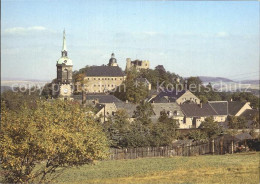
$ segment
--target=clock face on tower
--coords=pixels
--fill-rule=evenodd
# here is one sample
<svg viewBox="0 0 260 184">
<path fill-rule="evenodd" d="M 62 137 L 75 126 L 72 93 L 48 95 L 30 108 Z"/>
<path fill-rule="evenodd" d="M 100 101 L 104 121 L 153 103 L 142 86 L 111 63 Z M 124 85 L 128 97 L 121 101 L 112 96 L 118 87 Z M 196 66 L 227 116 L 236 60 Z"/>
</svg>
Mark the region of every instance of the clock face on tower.
<svg viewBox="0 0 260 184">
<path fill-rule="evenodd" d="M 61 85 L 60 88 L 60 95 L 63 96 L 70 96 L 72 92 L 71 87 L 69 84 L 63 84 L 65 85 Z"/>
<path fill-rule="evenodd" d="M 66 87 L 64 90 L 65 95 L 66 94 L 68 93 L 68 89 Z"/>
</svg>

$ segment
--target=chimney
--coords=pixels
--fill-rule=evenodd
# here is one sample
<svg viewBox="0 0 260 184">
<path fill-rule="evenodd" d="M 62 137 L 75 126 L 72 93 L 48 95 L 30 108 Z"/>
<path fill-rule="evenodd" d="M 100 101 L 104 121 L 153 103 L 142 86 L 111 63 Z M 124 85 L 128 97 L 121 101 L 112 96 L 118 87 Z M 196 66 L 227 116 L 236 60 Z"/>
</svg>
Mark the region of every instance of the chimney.
<svg viewBox="0 0 260 184">
<path fill-rule="evenodd" d="M 128 103 L 128 100 L 126 100 L 126 103 Z"/>
<path fill-rule="evenodd" d="M 233 100 L 231 97 L 230 101 L 232 102 Z"/>
<path fill-rule="evenodd" d="M 95 99 L 94 101 L 94 105 L 97 105 L 95 104 L 99 103 L 99 99 Z"/>
<path fill-rule="evenodd" d="M 200 108 L 202 108 L 202 103 L 200 103 Z"/>
<path fill-rule="evenodd" d="M 85 104 L 86 102 L 86 94 L 84 90 L 82 90 L 82 104 Z"/>
</svg>

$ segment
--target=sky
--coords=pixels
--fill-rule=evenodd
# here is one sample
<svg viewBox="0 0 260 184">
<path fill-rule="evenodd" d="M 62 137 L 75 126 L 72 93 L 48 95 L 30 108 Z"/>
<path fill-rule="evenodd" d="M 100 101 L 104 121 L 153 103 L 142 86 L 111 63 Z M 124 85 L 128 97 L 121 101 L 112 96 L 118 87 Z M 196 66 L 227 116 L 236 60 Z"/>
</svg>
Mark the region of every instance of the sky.
<svg viewBox="0 0 260 184">
<path fill-rule="evenodd" d="M 146 1 L 127 1 L 119 0 L 73 1 L 39 0 L 1 0 L 1 79 L 20 79 L 49 80 L 56 78 L 56 61 L 61 57 L 62 39 L 63 30 L 65 27 L 68 52 L 68 56 L 73 62 L 73 69 L 77 70 L 87 65 L 98 65 L 107 64 L 113 52 L 120 67 L 125 70 L 126 58 L 145 60 L 149 60 L 151 68 L 161 64 L 169 71 L 184 77 L 195 76 L 202 76 L 225 77 L 237 80 L 259 79 L 259 2 L 255 1 Z"/>
</svg>

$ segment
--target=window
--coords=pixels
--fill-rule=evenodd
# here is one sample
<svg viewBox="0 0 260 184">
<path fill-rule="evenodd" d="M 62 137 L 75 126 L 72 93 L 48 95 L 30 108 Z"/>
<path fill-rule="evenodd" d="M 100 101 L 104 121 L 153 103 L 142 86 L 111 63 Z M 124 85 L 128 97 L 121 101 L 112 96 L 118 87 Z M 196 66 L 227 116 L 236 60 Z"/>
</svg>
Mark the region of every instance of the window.
<svg viewBox="0 0 260 184">
<path fill-rule="evenodd" d="M 109 83 L 108 86 L 109 87 L 110 87 Z"/>
<path fill-rule="evenodd" d="M 115 80 L 117 80 L 116 77 Z"/>
<path fill-rule="evenodd" d="M 107 78 L 104 79 L 107 80 Z"/>
<path fill-rule="evenodd" d="M 90 80 L 90 78 L 87 79 Z"/>
<path fill-rule="evenodd" d="M 96 80 L 96 78 L 93 79 Z"/>
<path fill-rule="evenodd" d="M 110 78 L 107 79 L 110 80 Z"/>
<path fill-rule="evenodd" d="M 110 79 L 113 80 L 113 78 Z"/>
<path fill-rule="evenodd" d="M 100 80 L 100 78 L 97 79 Z"/>
<path fill-rule="evenodd" d="M 110 86 L 113 87 L 113 84 Z"/>
</svg>

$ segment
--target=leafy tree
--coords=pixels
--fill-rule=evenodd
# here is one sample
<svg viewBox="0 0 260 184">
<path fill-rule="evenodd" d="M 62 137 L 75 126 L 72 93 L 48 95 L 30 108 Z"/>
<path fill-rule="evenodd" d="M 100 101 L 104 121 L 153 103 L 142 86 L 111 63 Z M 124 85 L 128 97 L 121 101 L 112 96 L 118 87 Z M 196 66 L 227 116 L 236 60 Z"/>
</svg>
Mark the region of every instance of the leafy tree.
<svg viewBox="0 0 260 184">
<path fill-rule="evenodd" d="M 22 92 L 17 88 L 18 89 L 14 89 L 14 91 L 10 90 L 6 91 L 1 94 L 1 101 L 5 103 L 7 109 L 14 111 L 19 111 L 23 105 L 25 103 L 26 103 L 32 107 L 35 103 L 35 101 L 40 99 L 39 91 L 37 90 L 33 92 L 30 93 L 28 89 L 23 92 Z"/>
<path fill-rule="evenodd" d="M 134 116 L 135 119 L 136 117 L 136 120 L 141 122 L 141 123 L 145 125 L 149 125 L 151 122 L 151 118 L 150 118 L 154 112 L 153 113 L 153 108 L 152 104 L 148 102 L 142 101 L 136 108 Z"/>
<path fill-rule="evenodd" d="M 114 116 L 110 116 L 108 120 L 108 122 L 104 123 L 104 128 L 107 135 L 110 141 L 110 145 L 113 147 L 125 147 L 127 144 L 125 140 L 125 138 L 130 130 L 130 124 L 129 117 L 126 111 L 121 109 L 117 111 Z"/>
<path fill-rule="evenodd" d="M 126 81 L 120 86 L 126 86 L 121 88 L 116 89 L 118 90 L 114 93 L 115 96 L 124 101 L 127 100 L 130 102 L 135 103 L 139 103 L 148 96 L 148 87 L 143 84 L 142 82 L 138 82 L 137 78 L 138 78 L 137 70 L 133 69 L 127 72 L 127 74 Z M 125 88 L 125 90 L 121 89 L 124 88 Z"/>
<path fill-rule="evenodd" d="M 200 130 L 194 130 L 196 131 L 192 131 L 188 134 L 188 138 L 191 139 L 193 139 L 195 141 L 200 141 L 208 139 L 207 138 L 207 137 L 206 133 Z"/>
<path fill-rule="evenodd" d="M 245 117 L 242 117 L 238 116 L 240 117 L 234 116 L 228 116 L 227 119 L 228 124 L 229 128 L 234 129 L 241 129 L 246 128 L 247 121 Z"/>
<path fill-rule="evenodd" d="M 179 126 L 177 120 L 175 120 L 171 118 L 170 119 L 165 111 L 162 111 L 160 116 L 158 120 L 159 122 L 153 125 L 151 129 L 151 136 L 150 141 L 152 146 L 166 146 L 171 144 L 173 140 L 177 138 L 176 130 Z"/>
<path fill-rule="evenodd" d="M 131 125 L 130 130 L 126 136 L 125 137 L 125 147 L 145 147 L 150 146 L 150 141 L 149 143 L 150 135 L 150 131 L 149 127 L 143 124 L 142 122 L 138 121 L 133 121 Z"/>
<path fill-rule="evenodd" d="M 220 127 L 216 121 L 214 121 L 213 117 L 209 117 L 205 119 L 206 120 L 202 122 L 199 128 L 201 128 L 206 134 L 209 139 L 211 139 L 217 137 L 219 135 L 223 132 L 222 128 Z"/>
<path fill-rule="evenodd" d="M 36 101 L 36 108 L 31 108 L 26 104 L 18 111 L 14 112 L 7 109 L 3 103 L 1 103 L 1 113 L 0 148 L 1 169 L 5 170 L 5 182 L 12 183 L 32 182 L 40 178 L 41 182 L 44 181 L 47 175 L 54 172 L 59 167 L 65 167 L 76 166 L 92 162 L 93 160 L 106 158 L 108 152 L 107 141 L 101 127 L 94 121 L 92 117 L 86 114 L 85 110 L 81 108 L 79 104 L 68 101 L 54 100 L 56 101 Z M 36 169 L 36 165 L 40 162 L 44 162 L 43 166 Z"/>
</svg>

